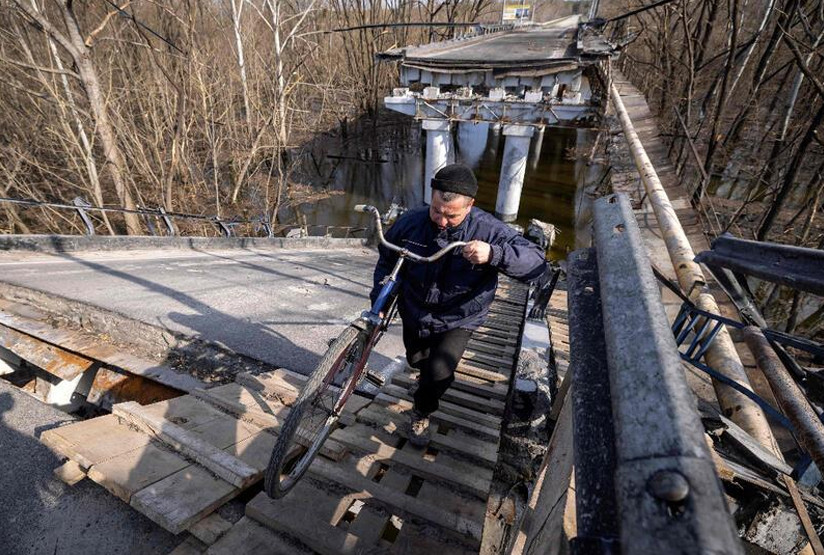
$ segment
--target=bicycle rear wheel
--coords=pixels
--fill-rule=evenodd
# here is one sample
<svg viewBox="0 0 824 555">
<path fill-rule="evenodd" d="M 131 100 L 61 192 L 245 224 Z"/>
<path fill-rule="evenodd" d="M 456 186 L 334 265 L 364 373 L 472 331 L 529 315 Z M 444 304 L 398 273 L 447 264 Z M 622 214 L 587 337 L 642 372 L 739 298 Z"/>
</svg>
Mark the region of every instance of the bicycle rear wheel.
<svg viewBox="0 0 824 555">
<path fill-rule="evenodd" d="M 339 418 L 344 403 L 354 389 L 353 381 L 359 378 L 360 372 L 355 371 L 362 356 L 367 336 L 363 331 L 353 326 L 348 326 L 331 345 L 309 378 L 282 425 L 266 471 L 264 485 L 267 495 L 273 498 L 281 498 L 289 492 L 306 471 Z"/>
</svg>

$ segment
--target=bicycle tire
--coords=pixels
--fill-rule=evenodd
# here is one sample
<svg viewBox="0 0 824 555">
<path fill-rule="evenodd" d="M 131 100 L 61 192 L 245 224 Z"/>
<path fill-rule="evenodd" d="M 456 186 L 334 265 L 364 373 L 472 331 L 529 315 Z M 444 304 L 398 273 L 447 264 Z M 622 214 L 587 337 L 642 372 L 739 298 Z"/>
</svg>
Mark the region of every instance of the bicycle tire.
<svg viewBox="0 0 824 555">
<path fill-rule="evenodd" d="M 338 336 L 328 349 L 304 386 L 282 425 L 267 468 L 264 481 L 264 488 L 268 496 L 275 499 L 281 498 L 289 492 L 305 473 L 339 418 L 330 415 L 311 439 L 307 438 L 309 445 L 296 459 L 288 456 L 297 443 L 297 433 L 306 411 L 323 393 L 328 385 L 347 362 L 347 354 L 356 351 L 356 356 L 360 356 L 362 350 L 366 343 L 366 336 L 363 331 L 353 326 L 349 326 Z M 359 377 L 358 373 L 353 372 L 340 387 L 332 406 L 338 405 L 343 395 L 350 395 L 351 382 Z M 284 468 L 291 464 L 291 469 L 283 480 Z"/>
</svg>

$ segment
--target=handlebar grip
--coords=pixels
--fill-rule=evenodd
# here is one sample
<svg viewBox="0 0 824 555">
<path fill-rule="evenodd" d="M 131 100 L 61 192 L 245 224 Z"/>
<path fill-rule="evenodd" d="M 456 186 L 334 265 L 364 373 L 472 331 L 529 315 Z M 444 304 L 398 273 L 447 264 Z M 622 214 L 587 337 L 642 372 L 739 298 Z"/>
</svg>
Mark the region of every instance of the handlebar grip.
<svg viewBox="0 0 824 555">
<path fill-rule="evenodd" d="M 369 205 L 361 204 L 354 206 L 353 210 L 356 212 L 362 212 L 364 213 L 369 211 Z"/>
</svg>

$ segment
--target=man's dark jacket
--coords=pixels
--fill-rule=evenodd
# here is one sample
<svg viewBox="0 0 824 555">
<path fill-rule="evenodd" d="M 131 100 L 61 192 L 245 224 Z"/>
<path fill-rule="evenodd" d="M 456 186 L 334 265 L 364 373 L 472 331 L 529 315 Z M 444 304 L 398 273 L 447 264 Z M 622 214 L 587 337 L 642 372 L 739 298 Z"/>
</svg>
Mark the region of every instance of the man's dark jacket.
<svg viewBox="0 0 824 555">
<path fill-rule="evenodd" d="M 386 233 L 386 240 L 421 256 L 430 256 L 451 242 L 479 240 L 489 243 L 492 249 L 490 263 L 475 266 L 463 257 L 460 247 L 432 264 L 406 262 L 402 270 L 399 302 L 399 310 L 405 328 L 415 330 L 421 338 L 459 328 L 473 330 L 482 325 L 495 294 L 499 271 L 520 281 L 531 281 L 541 276 L 546 268 L 545 254 L 539 247 L 525 239 L 505 224 L 475 206 L 459 226 L 440 231 L 430 219 L 428 206 L 406 212 Z M 380 290 L 380 283 L 391 271 L 397 259 L 397 254 L 382 247 L 374 275 L 374 286 L 370 296 L 373 304 Z"/>
</svg>

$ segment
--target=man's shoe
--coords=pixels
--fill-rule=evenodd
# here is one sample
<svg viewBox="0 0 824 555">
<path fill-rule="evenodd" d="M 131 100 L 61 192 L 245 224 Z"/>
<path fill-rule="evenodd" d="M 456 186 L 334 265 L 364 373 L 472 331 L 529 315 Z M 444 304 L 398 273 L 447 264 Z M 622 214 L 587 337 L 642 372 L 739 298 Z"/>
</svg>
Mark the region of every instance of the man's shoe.
<svg viewBox="0 0 824 555">
<path fill-rule="evenodd" d="M 429 418 L 426 416 L 413 409 L 410 413 L 410 422 L 408 436 L 409 441 L 413 446 L 423 448 L 430 442 L 430 433 Z"/>
</svg>

